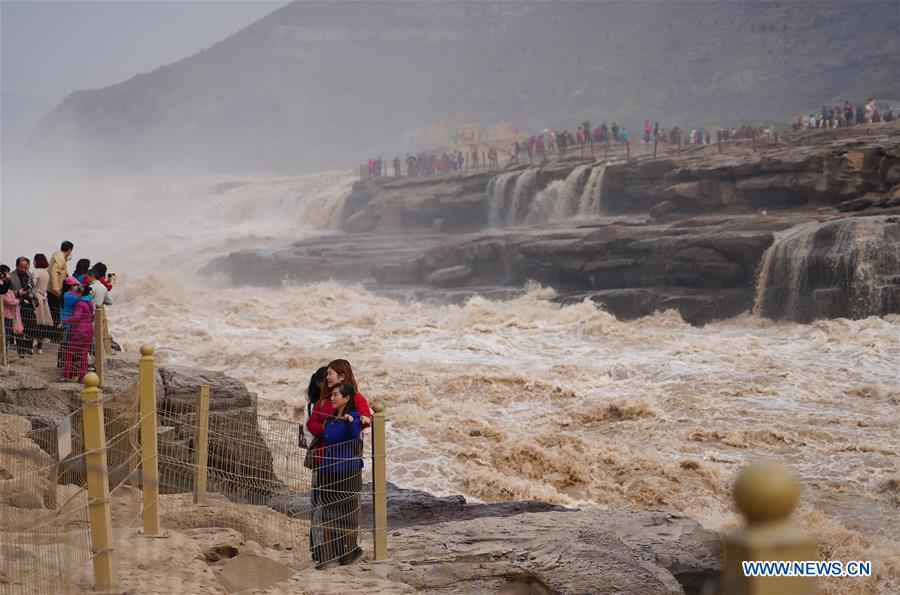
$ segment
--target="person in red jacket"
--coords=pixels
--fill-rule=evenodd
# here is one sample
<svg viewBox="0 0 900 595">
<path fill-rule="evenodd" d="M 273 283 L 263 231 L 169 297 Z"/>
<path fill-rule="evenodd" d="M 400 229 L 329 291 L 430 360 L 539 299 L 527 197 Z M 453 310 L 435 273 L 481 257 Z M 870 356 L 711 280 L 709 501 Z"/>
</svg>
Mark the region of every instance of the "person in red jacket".
<svg viewBox="0 0 900 595">
<path fill-rule="evenodd" d="M 334 413 L 330 398 L 333 387 L 343 382 L 349 383 L 354 389 L 354 403 L 356 410 L 359 414 L 364 429 L 371 424 L 371 411 L 368 403 L 364 396 L 359 393 L 357 384 L 350 363 L 343 359 L 336 359 L 328 364 L 320 398 L 313 407 L 311 415 L 307 422 L 307 428 L 313 437 L 320 437 L 324 430 L 325 420 Z"/>
</svg>

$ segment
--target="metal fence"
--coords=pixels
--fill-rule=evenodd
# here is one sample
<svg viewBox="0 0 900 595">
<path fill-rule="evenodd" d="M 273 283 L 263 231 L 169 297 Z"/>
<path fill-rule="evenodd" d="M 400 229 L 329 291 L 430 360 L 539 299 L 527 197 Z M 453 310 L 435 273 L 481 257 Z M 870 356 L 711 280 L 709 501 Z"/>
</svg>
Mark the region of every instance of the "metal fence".
<svg viewBox="0 0 900 595">
<path fill-rule="evenodd" d="M 114 559 L 117 547 L 124 547 L 123 540 L 159 536 L 163 531 L 202 527 L 229 527 L 261 545 L 293 551 L 299 559 L 311 559 L 320 564 L 355 559 L 361 533 L 360 494 L 365 476 L 373 475 L 375 559 L 386 558 L 386 492 L 383 407 L 375 404 L 371 433 L 365 432 L 359 441 L 333 445 L 308 457 L 298 422 L 258 415 L 255 397 L 242 403 L 215 398 L 207 386 L 198 386 L 196 398 L 158 398 L 152 346 L 143 346 L 137 383 L 104 395 L 98 374 L 88 372 L 74 410 L 44 427 L 33 429 L 17 417 L 0 416 L 6 438 L 0 454 L 0 593 L 45 593 L 91 588 L 112 590 L 117 582 Z M 364 472 L 346 471 L 355 461 L 363 461 Z M 371 455 L 367 455 L 362 442 L 373 440 Z M 11 369 L 25 370 L 14 359 Z"/>
</svg>

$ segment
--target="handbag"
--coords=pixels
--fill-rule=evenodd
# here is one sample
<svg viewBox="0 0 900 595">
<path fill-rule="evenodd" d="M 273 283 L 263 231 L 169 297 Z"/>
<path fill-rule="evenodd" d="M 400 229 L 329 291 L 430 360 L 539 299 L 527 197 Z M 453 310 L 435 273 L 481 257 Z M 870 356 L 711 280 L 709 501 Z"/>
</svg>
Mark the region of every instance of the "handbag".
<svg viewBox="0 0 900 595">
<path fill-rule="evenodd" d="M 322 440 L 321 436 L 316 436 L 312 441 L 307 448 L 307 451 L 304 460 L 304 467 L 313 470 L 317 469 L 319 464 L 318 452 L 321 448 Z"/>
</svg>

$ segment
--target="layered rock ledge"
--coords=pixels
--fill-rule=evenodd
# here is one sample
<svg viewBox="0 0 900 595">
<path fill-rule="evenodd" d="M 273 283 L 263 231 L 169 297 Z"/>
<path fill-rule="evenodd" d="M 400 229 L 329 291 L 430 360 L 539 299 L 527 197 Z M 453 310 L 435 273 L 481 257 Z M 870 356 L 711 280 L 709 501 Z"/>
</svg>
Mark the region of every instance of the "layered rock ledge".
<svg viewBox="0 0 900 595">
<path fill-rule="evenodd" d="M 575 157 L 541 167 L 520 165 L 501 172 L 474 172 L 457 176 L 357 182 L 344 207 L 344 234 L 299 241 L 283 249 L 238 251 L 210 262 L 205 271 L 227 274 L 238 283 L 279 284 L 286 278 L 306 282 L 332 278 L 353 280 L 395 294 L 444 296 L 454 299 L 475 293 L 502 294 L 531 280 L 555 287 L 562 302 L 591 299 L 625 320 L 663 309 L 676 308 L 687 322 L 699 324 L 736 315 L 754 308 L 769 317 L 806 321 L 818 317 L 858 317 L 900 311 L 900 231 L 889 216 L 900 213 L 900 125 L 884 125 L 788 136 L 786 144 L 753 153 L 749 147 L 719 155 L 713 147 L 693 147 L 682 156 L 596 162 Z M 776 283 L 757 283 L 767 256 L 776 244 L 805 230 L 817 237 L 812 258 L 781 248 L 782 259 L 821 263 L 818 269 L 793 271 L 804 282 L 778 288 Z M 847 268 L 877 270 L 873 276 L 840 273 Z M 814 299 L 818 305 L 810 310 L 791 304 Z M 762 295 L 767 290 L 790 293 L 777 299 Z M 842 252 L 854 252 L 851 258 L 835 257 Z M 792 265 L 781 263 L 775 270 L 789 270 Z M 850 282 L 867 286 L 850 291 Z M 862 241 L 865 250 L 852 249 Z"/>
</svg>

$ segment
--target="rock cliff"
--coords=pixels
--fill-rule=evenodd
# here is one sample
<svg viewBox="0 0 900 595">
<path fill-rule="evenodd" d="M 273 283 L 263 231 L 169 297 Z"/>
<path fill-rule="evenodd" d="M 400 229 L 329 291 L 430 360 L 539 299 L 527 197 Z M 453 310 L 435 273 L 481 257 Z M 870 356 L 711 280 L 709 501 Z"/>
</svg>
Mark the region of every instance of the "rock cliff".
<svg viewBox="0 0 900 595">
<path fill-rule="evenodd" d="M 530 279 L 555 288 L 563 301 L 593 299 L 621 318 L 639 317 L 660 309 L 676 308 L 688 322 L 700 324 L 751 310 L 755 301 L 762 301 L 761 314 L 804 321 L 817 317 L 856 317 L 900 311 L 896 298 L 900 285 L 900 246 L 891 214 L 900 212 L 900 127 L 896 123 L 791 135 L 754 153 L 750 146 L 730 146 L 720 155 L 715 146 L 693 147 L 684 154 L 653 158 L 645 153 L 626 162 L 620 153 L 605 163 L 573 158 L 539 167 L 517 166 L 502 172 L 475 172 L 455 176 L 358 182 L 344 205 L 343 228 L 350 235 L 303 241 L 277 251 L 240 251 L 211 262 L 206 271 L 223 272 L 244 283 L 279 283 L 286 277 L 303 281 L 320 280 L 324 270 L 334 277 L 373 283 L 383 289 L 426 287 L 438 294 L 492 291 L 499 287 L 520 287 Z M 814 254 L 835 254 L 865 243 L 851 258 L 822 257 L 815 268 L 790 248 L 799 240 L 778 244 L 808 224 L 829 222 L 817 236 Z M 758 279 L 764 263 L 776 259 L 768 274 L 807 278 L 803 289 L 796 283 L 787 289 L 802 292 L 785 299 L 758 295 Z M 773 303 L 808 299 L 804 291 L 829 304 L 807 310 L 779 310 Z M 828 291 L 853 285 L 855 293 Z M 764 285 L 775 292 L 777 281 Z M 858 305 L 865 293 L 866 307 Z"/>
</svg>

